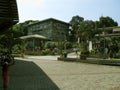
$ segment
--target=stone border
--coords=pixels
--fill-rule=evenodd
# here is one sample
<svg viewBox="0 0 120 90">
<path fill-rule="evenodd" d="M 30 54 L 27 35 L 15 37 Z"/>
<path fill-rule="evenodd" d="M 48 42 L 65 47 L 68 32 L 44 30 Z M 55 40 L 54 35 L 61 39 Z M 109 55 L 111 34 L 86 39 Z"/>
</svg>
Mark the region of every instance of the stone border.
<svg viewBox="0 0 120 90">
<path fill-rule="evenodd" d="M 82 60 L 78 58 L 62 58 L 58 57 L 58 60 L 63 61 L 75 62 L 79 62 L 86 63 L 94 64 L 107 65 L 120 66 L 120 60 L 110 60 L 106 59 L 92 58 L 87 58 L 87 60 Z"/>
</svg>

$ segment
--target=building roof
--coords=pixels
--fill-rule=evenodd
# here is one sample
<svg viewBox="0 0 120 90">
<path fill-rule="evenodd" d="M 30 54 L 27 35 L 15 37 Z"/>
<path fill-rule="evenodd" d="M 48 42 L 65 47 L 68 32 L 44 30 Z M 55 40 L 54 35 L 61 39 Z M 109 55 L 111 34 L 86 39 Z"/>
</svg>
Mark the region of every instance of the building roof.
<svg viewBox="0 0 120 90">
<path fill-rule="evenodd" d="M 7 29 L 18 22 L 19 21 L 18 14 L 17 5 L 16 0 L 0 0 L 0 32 L 5 30 L 6 29 Z"/>
<path fill-rule="evenodd" d="M 36 38 L 44 40 L 50 40 L 46 37 L 41 35 L 35 34 L 31 35 L 21 36 L 20 39 L 27 39 L 32 38 Z"/>
<path fill-rule="evenodd" d="M 69 23 L 63 21 L 53 18 L 47 18 L 49 19 L 45 19 L 37 22 L 29 25 L 29 26 L 34 25 L 36 24 L 45 22 L 50 21 L 55 21 L 60 22 L 65 24 L 70 25 Z"/>
<path fill-rule="evenodd" d="M 115 27 L 114 29 L 113 27 L 113 32 L 120 32 L 120 27 Z"/>
<path fill-rule="evenodd" d="M 102 28 L 97 28 L 100 30 L 104 30 L 102 29 L 108 30 L 112 30 L 118 28 L 120 28 L 120 26 L 116 26 L 112 27 L 108 27 Z"/>
<path fill-rule="evenodd" d="M 106 35 L 101 34 L 97 34 L 94 36 L 99 37 L 120 37 L 120 33 L 116 33 L 118 34 L 104 34 Z"/>
</svg>

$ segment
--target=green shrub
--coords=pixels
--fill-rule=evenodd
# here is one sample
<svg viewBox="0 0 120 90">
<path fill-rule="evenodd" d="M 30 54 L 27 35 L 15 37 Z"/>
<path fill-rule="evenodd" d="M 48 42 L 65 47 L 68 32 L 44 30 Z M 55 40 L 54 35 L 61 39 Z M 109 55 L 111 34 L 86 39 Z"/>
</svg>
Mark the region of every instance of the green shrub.
<svg viewBox="0 0 120 90">
<path fill-rule="evenodd" d="M 89 51 L 81 51 L 81 54 L 89 55 Z"/>
<path fill-rule="evenodd" d="M 50 55 L 51 53 L 50 49 L 46 49 L 41 51 L 41 55 Z"/>
</svg>

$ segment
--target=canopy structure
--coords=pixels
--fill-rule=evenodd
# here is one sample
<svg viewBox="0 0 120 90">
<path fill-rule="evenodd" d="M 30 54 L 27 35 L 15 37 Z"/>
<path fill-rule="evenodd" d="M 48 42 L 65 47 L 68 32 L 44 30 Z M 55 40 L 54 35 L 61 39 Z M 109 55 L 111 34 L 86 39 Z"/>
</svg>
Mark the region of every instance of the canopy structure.
<svg viewBox="0 0 120 90">
<path fill-rule="evenodd" d="M 32 40 L 32 51 L 35 52 L 35 48 L 36 44 L 35 45 L 36 39 L 39 39 L 41 41 L 47 41 L 51 40 L 46 37 L 41 35 L 35 34 L 33 35 L 29 35 L 20 37 L 20 39 L 29 40 L 27 39 Z"/>
<path fill-rule="evenodd" d="M 12 25 L 16 24 L 19 20 L 18 13 L 17 5 L 16 0 L 0 0 L 0 32 L 5 31 L 9 28 L 13 26 Z"/>
<path fill-rule="evenodd" d="M 43 40 L 50 40 L 46 37 L 41 35 L 35 34 L 33 35 L 29 35 L 20 37 L 20 39 L 28 39 L 37 38 Z"/>
</svg>

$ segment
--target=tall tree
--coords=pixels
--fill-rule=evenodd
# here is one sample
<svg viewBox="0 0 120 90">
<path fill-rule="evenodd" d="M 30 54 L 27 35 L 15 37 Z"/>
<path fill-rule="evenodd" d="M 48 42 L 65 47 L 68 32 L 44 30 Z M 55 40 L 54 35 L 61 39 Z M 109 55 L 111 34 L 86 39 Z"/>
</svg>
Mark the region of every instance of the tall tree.
<svg viewBox="0 0 120 90">
<path fill-rule="evenodd" d="M 70 23 L 72 26 L 72 33 L 71 31 L 72 35 L 72 40 L 73 38 L 75 42 L 76 41 L 76 37 L 77 31 L 79 27 L 80 23 L 84 21 L 84 18 L 77 15 L 75 16 L 73 16 L 70 22 Z"/>
<path fill-rule="evenodd" d="M 81 41 L 82 40 L 90 40 L 93 36 L 94 38 L 94 32 L 93 31 L 95 28 L 95 23 L 91 20 L 87 20 L 85 21 L 84 21 L 79 25 L 78 32 L 77 34 Z"/>
<path fill-rule="evenodd" d="M 84 22 L 84 18 L 77 15 L 75 16 L 73 16 L 71 21 L 70 22 L 71 26 L 72 25 L 73 30 L 77 30 L 79 26 L 79 25 L 83 20 Z"/>
</svg>

